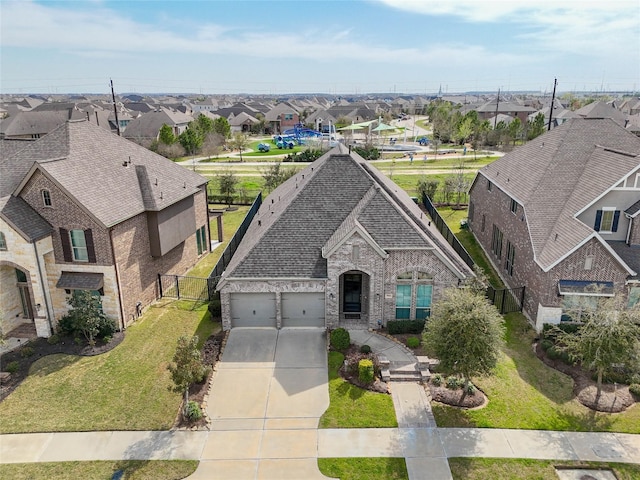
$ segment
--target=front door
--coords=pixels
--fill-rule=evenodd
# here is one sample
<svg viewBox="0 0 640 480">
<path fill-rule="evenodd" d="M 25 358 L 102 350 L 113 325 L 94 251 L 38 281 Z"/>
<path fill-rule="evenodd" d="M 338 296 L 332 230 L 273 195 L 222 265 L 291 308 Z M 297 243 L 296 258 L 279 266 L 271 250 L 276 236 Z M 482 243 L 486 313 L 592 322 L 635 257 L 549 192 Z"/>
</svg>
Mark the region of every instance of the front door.
<svg viewBox="0 0 640 480">
<path fill-rule="evenodd" d="M 343 312 L 348 313 L 360 313 L 362 309 L 361 301 L 362 297 L 362 274 L 351 273 L 349 274 L 344 274 L 344 285 L 343 308 Z"/>
</svg>

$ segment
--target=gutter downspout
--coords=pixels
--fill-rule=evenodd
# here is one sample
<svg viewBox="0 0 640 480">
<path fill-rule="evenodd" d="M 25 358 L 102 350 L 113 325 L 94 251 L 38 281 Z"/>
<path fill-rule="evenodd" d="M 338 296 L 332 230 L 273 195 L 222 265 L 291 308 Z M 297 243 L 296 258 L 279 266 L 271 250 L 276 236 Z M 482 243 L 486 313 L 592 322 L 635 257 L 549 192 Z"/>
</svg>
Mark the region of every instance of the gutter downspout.
<svg viewBox="0 0 640 480">
<path fill-rule="evenodd" d="M 47 313 L 47 317 L 50 330 L 50 334 L 54 334 L 53 325 L 53 312 L 50 306 L 49 301 L 47 297 L 48 285 L 43 276 L 42 267 L 40 263 L 40 259 L 37 247 L 37 239 L 33 242 L 35 257 L 36 255 L 36 262 L 38 269 L 42 291 L 43 296 Z"/>
<path fill-rule="evenodd" d="M 120 306 L 120 310 L 121 318 L 120 325 L 121 331 L 125 331 L 125 316 L 122 295 L 120 277 L 119 271 L 117 265 L 113 240 L 112 235 L 113 229 L 109 229 L 109 238 L 113 259 L 113 263 L 116 275 L 116 284 L 118 292 L 118 298 Z"/>
</svg>

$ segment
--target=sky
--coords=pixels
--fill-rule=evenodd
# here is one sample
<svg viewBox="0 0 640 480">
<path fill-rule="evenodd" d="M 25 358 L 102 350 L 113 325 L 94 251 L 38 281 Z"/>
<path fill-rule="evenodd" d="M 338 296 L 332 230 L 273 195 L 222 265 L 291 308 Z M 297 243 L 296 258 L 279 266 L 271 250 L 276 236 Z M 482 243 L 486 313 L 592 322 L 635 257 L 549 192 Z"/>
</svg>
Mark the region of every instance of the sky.
<svg viewBox="0 0 640 480">
<path fill-rule="evenodd" d="M 557 77 L 559 92 L 582 91 L 640 91 L 640 0 L 297 0 L 293 1 L 197 0 L 164 1 L 146 0 L 68 0 L 64 1 L 0 0 L 0 93 L 108 93 L 111 78 L 117 93 L 261 94 L 310 93 L 344 94 L 389 93 L 422 94 L 479 91 L 523 91 L 550 92 Z"/>
</svg>

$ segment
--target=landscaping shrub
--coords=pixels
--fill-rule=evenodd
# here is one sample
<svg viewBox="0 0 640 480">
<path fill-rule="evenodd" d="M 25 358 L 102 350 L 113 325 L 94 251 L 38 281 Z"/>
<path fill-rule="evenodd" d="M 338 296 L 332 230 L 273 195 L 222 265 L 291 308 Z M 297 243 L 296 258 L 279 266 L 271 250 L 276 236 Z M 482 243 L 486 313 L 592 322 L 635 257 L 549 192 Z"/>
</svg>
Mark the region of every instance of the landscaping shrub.
<svg viewBox="0 0 640 480">
<path fill-rule="evenodd" d="M 12 374 L 17 372 L 19 369 L 19 362 L 17 361 L 13 361 L 9 363 L 8 363 L 5 368 L 6 371 Z"/>
<path fill-rule="evenodd" d="M 360 361 L 364 359 L 370 360 L 373 364 L 374 372 L 374 376 L 378 376 L 380 373 L 380 365 L 377 356 L 370 353 L 350 353 L 345 356 L 346 371 L 349 375 L 356 376 L 360 373 L 358 369 Z"/>
<path fill-rule="evenodd" d="M 112 337 L 110 336 L 106 336 L 102 339 L 104 343 L 104 344 L 108 344 L 112 339 Z"/>
<path fill-rule="evenodd" d="M 221 316 L 221 303 L 220 299 L 218 295 L 217 295 L 209 302 L 208 307 L 208 309 L 213 319 L 214 318 L 220 318 Z"/>
<path fill-rule="evenodd" d="M 360 347 L 360 352 L 366 354 L 371 353 L 371 348 L 370 346 L 365 344 Z"/>
<path fill-rule="evenodd" d="M 399 334 L 421 334 L 424 329 L 425 320 L 396 320 L 387 322 L 387 327 L 388 333 L 392 335 Z"/>
<path fill-rule="evenodd" d="M 420 339 L 416 337 L 409 337 L 406 342 L 408 347 L 413 349 L 414 348 L 418 348 L 420 345 Z"/>
<path fill-rule="evenodd" d="M 372 360 L 368 359 L 361 359 L 358 364 L 358 377 L 361 382 L 365 384 L 373 383 L 374 377 L 374 368 Z"/>
<path fill-rule="evenodd" d="M 640 383 L 634 383 L 629 386 L 629 391 L 637 398 L 635 399 L 640 399 Z"/>
<path fill-rule="evenodd" d="M 476 394 L 477 390 L 477 389 L 473 384 L 469 383 L 465 388 L 467 394 L 472 396 Z"/>
<path fill-rule="evenodd" d="M 376 160 L 380 158 L 381 154 L 380 150 L 372 145 L 368 144 L 363 146 L 354 146 L 354 151 L 366 160 Z"/>
<path fill-rule="evenodd" d="M 542 337 L 549 340 L 554 341 L 557 335 L 558 330 L 568 333 L 572 334 L 578 332 L 581 325 L 580 323 L 572 322 L 564 322 L 559 324 L 553 324 L 545 323 L 543 326 Z"/>
<path fill-rule="evenodd" d="M 203 383 L 208 377 L 212 370 L 212 367 L 208 365 L 203 365 L 198 377 L 196 378 L 195 382 L 198 383 Z"/>
<path fill-rule="evenodd" d="M 203 414 L 200 406 L 197 402 L 193 401 L 189 401 L 185 409 L 184 416 L 190 421 L 196 421 L 202 418 Z"/>
<path fill-rule="evenodd" d="M 82 335 L 82 328 L 80 322 L 80 316 L 70 313 L 63 316 L 58 322 L 57 331 L 63 335 L 74 336 Z M 96 338 L 102 338 L 113 335 L 117 330 L 117 326 L 115 320 L 112 318 L 103 316 L 96 320 L 96 327 L 97 331 Z"/>
<path fill-rule="evenodd" d="M 446 384 L 447 388 L 454 390 L 456 390 L 461 387 L 461 383 L 459 378 L 455 376 L 448 376 L 446 380 Z"/>
<path fill-rule="evenodd" d="M 349 333 L 346 329 L 342 328 L 337 328 L 331 332 L 330 341 L 331 346 L 336 350 L 340 351 L 344 350 L 348 348 L 350 344 L 350 337 Z"/>
<path fill-rule="evenodd" d="M 20 354 L 22 358 L 26 358 L 31 356 L 34 354 L 34 350 L 33 348 L 29 346 L 26 346 L 21 349 Z"/>
<path fill-rule="evenodd" d="M 60 336 L 58 334 L 54 334 L 47 338 L 47 343 L 51 345 L 53 345 L 58 344 L 60 340 Z"/>
<path fill-rule="evenodd" d="M 62 334 L 72 336 L 75 332 L 74 319 L 75 318 L 69 315 L 64 315 L 58 322 L 57 327 L 57 331 Z"/>
<path fill-rule="evenodd" d="M 431 377 L 431 383 L 436 386 L 438 386 L 442 385 L 443 381 L 443 378 L 441 374 L 436 374 Z"/>
<path fill-rule="evenodd" d="M 543 339 L 540 344 L 543 351 L 548 351 L 552 346 L 553 348 L 554 344 L 551 340 L 547 339 Z"/>
<path fill-rule="evenodd" d="M 109 317 L 104 317 L 100 323 L 98 328 L 98 332 L 97 337 L 98 338 L 112 337 L 115 332 L 117 331 L 117 327 L 116 323 L 114 319 Z"/>
</svg>

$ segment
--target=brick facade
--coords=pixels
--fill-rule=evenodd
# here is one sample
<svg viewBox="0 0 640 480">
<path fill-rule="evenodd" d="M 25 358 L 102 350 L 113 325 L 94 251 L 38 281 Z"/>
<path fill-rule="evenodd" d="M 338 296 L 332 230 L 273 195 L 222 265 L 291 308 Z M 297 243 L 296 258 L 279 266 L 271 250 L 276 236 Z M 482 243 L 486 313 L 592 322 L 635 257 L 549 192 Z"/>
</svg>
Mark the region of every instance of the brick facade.
<svg viewBox="0 0 640 480">
<path fill-rule="evenodd" d="M 543 322 L 559 321 L 563 298 L 558 292 L 558 281 L 562 279 L 585 281 L 613 281 L 616 294 L 626 295 L 625 283 L 627 274 L 613 258 L 607 249 L 596 239 L 590 240 L 545 273 L 535 261 L 533 249 L 530 240 L 527 219 L 522 205 L 518 204 L 515 213 L 511 211 L 511 197 L 494 184 L 490 192 L 487 187 L 489 181 L 480 173 L 472 186 L 470 193 L 470 201 L 473 214 L 469 220 L 469 227 L 494 267 L 509 288 L 526 287 L 523 312 L 539 328 Z M 495 224 L 503 234 L 501 259 L 492 250 L 493 228 Z M 507 253 L 507 241 L 515 247 L 515 259 L 511 275 L 505 269 L 505 261 Z M 590 257 L 591 269 L 585 269 L 587 257 Z"/>
<path fill-rule="evenodd" d="M 150 252 L 147 214 L 143 212 L 110 228 L 106 228 L 98 222 L 52 181 L 37 170 L 21 191 L 21 197 L 53 226 L 52 243 L 52 253 L 45 257 L 46 270 L 54 315 L 57 320 L 68 311 L 68 294 L 63 290 L 55 287 L 62 271 L 103 273 L 104 277 L 103 309 L 108 315 L 118 319 L 120 324 L 128 325 L 136 319 L 138 314 L 137 303 L 145 308 L 157 298 L 157 275 L 168 273 L 182 275 L 197 262 L 198 257 L 195 231 L 182 243 L 161 257 L 152 257 Z M 96 262 L 65 261 L 60 228 L 68 230 L 77 229 L 91 229 L 94 243 Z M 203 186 L 194 197 L 194 211 L 197 229 L 205 225 L 207 252 L 210 248 L 206 192 Z M 50 192 L 51 206 L 43 205 L 42 192 L 45 188 Z"/>
<path fill-rule="evenodd" d="M 640 245 L 640 214 L 631 220 L 631 226 L 629 238 L 629 245 Z"/>
</svg>

